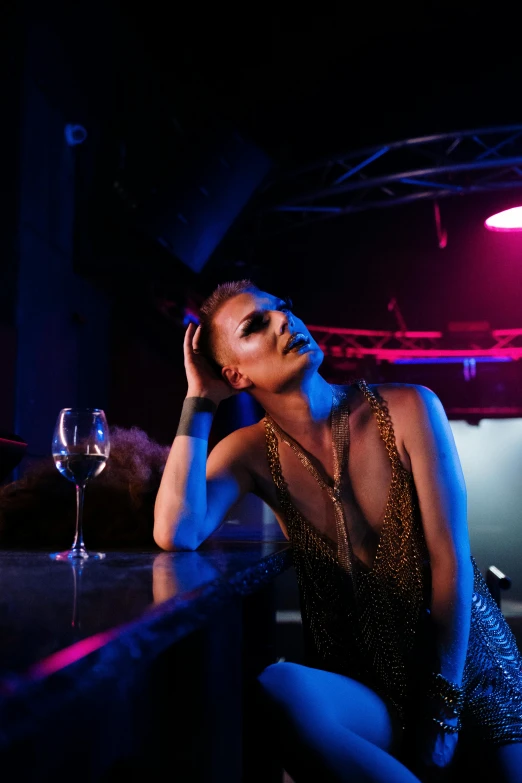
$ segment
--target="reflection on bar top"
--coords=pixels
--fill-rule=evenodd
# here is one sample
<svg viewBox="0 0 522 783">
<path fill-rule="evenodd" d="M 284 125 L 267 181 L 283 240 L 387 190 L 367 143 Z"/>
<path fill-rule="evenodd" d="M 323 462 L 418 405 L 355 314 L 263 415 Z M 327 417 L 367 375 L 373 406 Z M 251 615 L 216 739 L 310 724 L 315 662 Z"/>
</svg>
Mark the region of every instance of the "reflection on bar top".
<svg viewBox="0 0 522 783">
<path fill-rule="evenodd" d="M 283 542 L 221 542 L 214 539 L 195 552 L 176 552 L 144 551 L 108 552 L 105 560 L 85 562 L 79 566 L 50 560 L 47 552 L 0 551 L 0 679 L 11 674 L 20 674 L 42 659 L 86 638 L 150 616 L 151 612 L 169 612 L 175 616 L 178 606 L 183 605 L 185 613 L 190 603 L 229 589 L 231 585 L 253 585 L 246 588 L 254 590 L 256 578 L 268 581 L 289 565 L 289 545 Z"/>
</svg>

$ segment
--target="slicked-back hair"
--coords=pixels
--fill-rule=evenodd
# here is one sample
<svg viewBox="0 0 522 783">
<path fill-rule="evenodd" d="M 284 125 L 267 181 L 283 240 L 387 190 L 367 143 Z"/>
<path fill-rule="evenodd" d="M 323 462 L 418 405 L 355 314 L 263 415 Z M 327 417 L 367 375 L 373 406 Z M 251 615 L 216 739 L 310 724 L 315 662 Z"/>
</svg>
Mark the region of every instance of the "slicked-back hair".
<svg viewBox="0 0 522 783">
<path fill-rule="evenodd" d="M 199 347 L 201 352 L 213 365 L 218 375 L 227 362 L 227 357 L 214 327 L 214 320 L 217 313 L 227 301 L 245 292 L 260 293 L 258 286 L 248 279 L 243 280 L 226 282 L 218 285 L 202 304 L 200 308 L 200 317 L 201 331 L 199 341 Z"/>
</svg>

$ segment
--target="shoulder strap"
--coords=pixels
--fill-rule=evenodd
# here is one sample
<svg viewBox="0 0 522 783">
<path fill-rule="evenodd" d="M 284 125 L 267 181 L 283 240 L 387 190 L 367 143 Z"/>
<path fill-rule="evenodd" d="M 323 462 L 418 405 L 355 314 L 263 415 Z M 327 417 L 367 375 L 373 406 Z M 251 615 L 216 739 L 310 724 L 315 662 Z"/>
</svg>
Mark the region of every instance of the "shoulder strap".
<svg viewBox="0 0 522 783">
<path fill-rule="evenodd" d="M 332 386 L 333 401 L 332 416 L 332 432 L 335 475 L 333 485 L 323 477 L 305 453 L 299 443 L 287 433 L 266 413 L 265 420 L 265 428 L 271 431 L 273 436 L 276 432 L 280 440 L 292 449 L 304 467 L 314 478 L 322 489 L 326 490 L 332 500 L 337 496 L 343 479 L 345 475 L 348 458 L 349 444 L 349 419 L 350 411 L 345 401 L 345 395 Z"/>
<path fill-rule="evenodd" d="M 275 421 L 267 414 L 265 418 L 265 426 L 270 429 L 279 436 L 280 440 L 291 448 L 299 459 L 305 468 L 315 479 L 322 489 L 328 489 L 329 486 L 322 476 L 303 451 L 299 443 L 279 427 Z"/>
<path fill-rule="evenodd" d="M 365 397 L 370 407 L 376 418 L 380 434 L 386 448 L 393 467 L 399 469 L 402 465 L 396 443 L 395 435 L 391 418 L 387 404 L 378 393 L 372 390 L 364 379 L 360 379 L 354 382 Z"/>
<path fill-rule="evenodd" d="M 277 438 L 270 419 L 267 414 L 264 419 L 266 441 L 268 462 L 273 481 L 279 494 L 286 491 L 286 483 L 283 476 L 279 458 Z"/>
<path fill-rule="evenodd" d="M 304 467 L 314 478 L 322 489 L 326 491 L 333 504 L 337 535 L 337 561 L 354 579 L 352 570 L 353 555 L 347 531 L 342 501 L 341 487 L 345 476 L 350 438 L 349 431 L 349 420 L 350 410 L 346 403 L 346 395 L 332 387 L 333 400 L 332 415 L 332 434 L 335 469 L 334 484 L 327 483 L 296 441 L 279 427 L 275 421 L 266 413 L 265 418 L 265 427 L 269 464 L 280 504 L 291 527 L 296 516 L 301 518 L 292 504 L 282 472 L 278 449 L 277 433 L 280 439 L 292 449 Z"/>
</svg>

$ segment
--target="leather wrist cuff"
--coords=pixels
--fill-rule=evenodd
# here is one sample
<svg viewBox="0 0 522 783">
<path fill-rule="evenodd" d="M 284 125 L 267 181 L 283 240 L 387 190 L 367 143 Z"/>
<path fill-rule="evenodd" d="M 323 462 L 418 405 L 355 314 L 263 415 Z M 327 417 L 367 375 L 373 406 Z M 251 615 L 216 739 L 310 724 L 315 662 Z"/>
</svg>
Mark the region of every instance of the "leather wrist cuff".
<svg viewBox="0 0 522 783">
<path fill-rule="evenodd" d="M 183 435 L 208 440 L 209 433 L 213 415 L 217 409 L 217 405 L 210 399 L 205 397 L 187 397 L 184 401 L 176 436 Z"/>
</svg>

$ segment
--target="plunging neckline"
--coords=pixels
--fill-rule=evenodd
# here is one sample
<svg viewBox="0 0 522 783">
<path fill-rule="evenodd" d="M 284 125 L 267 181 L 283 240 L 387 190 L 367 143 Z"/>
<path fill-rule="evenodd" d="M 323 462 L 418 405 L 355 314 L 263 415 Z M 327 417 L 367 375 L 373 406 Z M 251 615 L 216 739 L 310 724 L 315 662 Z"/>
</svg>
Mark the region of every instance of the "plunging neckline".
<svg viewBox="0 0 522 783">
<path fill-rule="evenodd" d="M 290 435 L 283 430 L 270 415 L 266 414 L 265 419 L 282 441 L 292 449 L 305 468 L 314 478 L 322 489 L 326 489 L 330 497 L 339 490 L 342 479 L 342 467 L 347 455 L 339 455 L 335 444 L 334 427 L 338 425 L 337 417 L 343 401 L 347 395 L 338 395 L 331 385 L 332 397 L 332 406 L 329 418 L 331 427 L 332 441 L 331 447 L 333 454 L 334 475 L 332 480 L 319 461 L 320 469 L 313 463 L 311 457 L 316 460 L 313 454 L 309 456 L 307 451 Z"/>
<path fill-rule="evenodd" d="M 394 500 L 392 496 L 394 483 L 393 468 L 392 469 L 392 478 L 388 489 L 386 505 L 382 517 L 382 522 L 374 557 L 370 566 L 366 563 L 351 549 L 352 563 L 356 562 L 363 575 L 369 575 L 374 571 L 382 550 L 383 533 L 384 533 L 391 515 L 389 512 Z M 337 561 L 337 542 L 333 540 L 330 536 L 317 528 L 293 503 L 287 490 L 286 492 L 289 502 L 293 507 L 294 511 L 311 535 L 322 540 L 331 550 Z M 348 539 L 348 531 L 346 528 L 346 535 Z"/>
<path fill-rule="evenodd" d="M 331 500 L 337 484 L 338 498 L 342 508 L 344 538 L 350 560 L 349 571 L 354 563 L 361 575 L 366 576 L 372 574 L 381 556 L 383 537 L 390 519 L 394 500 L 394 489 L 397 484 L 397 476 L 400 471 L 411 480 L 411 473 L 402 465 L 395 445 L 396 458 L 392 459 L 389 453 L 392 472 L 384 510 L 382 515 L 376 550 L 370 566 L 354 553 L 349 534 L 340 493 L 343 475 L 338 475 L 338 470 L 342 470 L 342 466 L 347 470 L 348 454 L 338 455 L 333 434 L 334 423 L 346 401 L 346 392 L 337 392 L 332 385 L 333 402 L 331 415 L 332 423 L 332 446 L 334 453 L 334 483 L 327 483 L 306 455 L 298 442 L 281 429 L 267 413 L 265 418 L 278 445 L 277 435 L 295 452 L 302 463 L 316 480 L 320 487 L 326 489 Z M 283 475 L 280 460 L 279 449 L 277 444 L 276 454 L 281 480 L 280 490 L 300 522 L 307 528 L 308 533 L 320 540 L 328 547 L 337 562 L 342 565 L 339 560 L 340 542 L 333 539 L 327 534 L 317 528 L 295 505 L 291 499 L 287 483 Z M 364 393 L 358 381 L 349 386 L 356 386 Z M 347 407 L 348 418 L 351 410 Z M 347 451 L 349 447 L 349 437 L 348 435 Z M 369 388 L 368 394 L 373 395 Z M 381 438 L 384 434 L 380 430 Z"/>
</svg>

